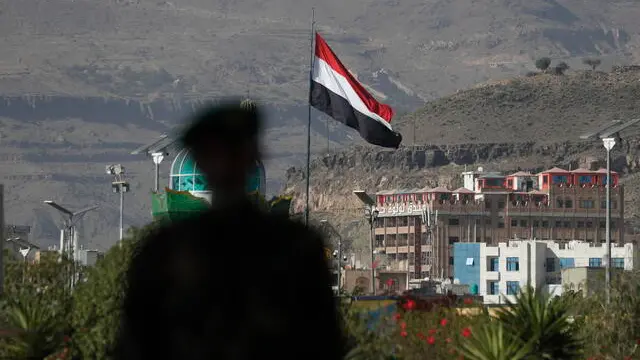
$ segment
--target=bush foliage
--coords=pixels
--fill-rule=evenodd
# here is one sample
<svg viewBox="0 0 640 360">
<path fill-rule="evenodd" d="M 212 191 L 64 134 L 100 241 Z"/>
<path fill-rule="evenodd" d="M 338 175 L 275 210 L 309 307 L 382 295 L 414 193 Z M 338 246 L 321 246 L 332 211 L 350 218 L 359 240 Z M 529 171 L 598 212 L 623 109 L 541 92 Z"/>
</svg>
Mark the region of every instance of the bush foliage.
<svg viewBox="0 0 640 360">
<path fill-rule="evenodd" d="M 601 295 L 586 297 L 567 290 L 562 297 L 550 298 L 541 292 L 525 288 L 515 302 L 492 312 L 479 304 L 467 303 L 461 308 L 435 308 L 422 312 L 413 300 L 405 300 L 394 312 L 372 320 L 368 312 L 346 297 L 341 308 L 350 349 L 346 359 L 388 360 L 451 359 L 484 360 L 593 359 L 606 360 L 635 359 L 639 358 L 640 328 L 640 278 L 636 272 L 627 272 L 615 279 L 611 304 L 606 305 Z M 0 319 L 2 327 L 16 331 L 9 337 L 0 337 L 0 358 L 21 359 L 109 359 L 108 351 L 114 340 L 120 315 L 119 310 L 124 291 L 124 275 L 139 239 L 151 230 L 151 226 L 131 231 L 122 246 L 114 246 L 94 268 L 80 269 L 82 280 L 71 292 L 67 276 L 75 265 L 68 260 L 51 257 L 34 264 L 6 260 L 5 293 L 0 304 Z"/>
</svg>

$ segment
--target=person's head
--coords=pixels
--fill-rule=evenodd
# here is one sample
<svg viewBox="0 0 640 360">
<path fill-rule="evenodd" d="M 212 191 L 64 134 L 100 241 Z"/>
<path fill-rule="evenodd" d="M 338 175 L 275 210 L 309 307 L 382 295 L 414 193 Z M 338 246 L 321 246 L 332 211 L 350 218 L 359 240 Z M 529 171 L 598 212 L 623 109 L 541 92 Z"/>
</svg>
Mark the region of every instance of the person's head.
<svg viewBox="0 0 640 360">
<path fill-rule="evenodd" d="M 204 107 L 201 111 L 197 113 L 192 124 L 183 135 L 182 140 L 184 146 L 190 150 L 195 160 L 206 176 L 211 188 L 223 191 L 237 191 L 244 190 L 248 177 L 248 172 L 259 159 L 259 141 L 261 129 L 261 121 L 258 109 L 254 106 L 241 106 L 239 102 L 233 103 L 229 102 L 224 104 Z"/>
</svg>

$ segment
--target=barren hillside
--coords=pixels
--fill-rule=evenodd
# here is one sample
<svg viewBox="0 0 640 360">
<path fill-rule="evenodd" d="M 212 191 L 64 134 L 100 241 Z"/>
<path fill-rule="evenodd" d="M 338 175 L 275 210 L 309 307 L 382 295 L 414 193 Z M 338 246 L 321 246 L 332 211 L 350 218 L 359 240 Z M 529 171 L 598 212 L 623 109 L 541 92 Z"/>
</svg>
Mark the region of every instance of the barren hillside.
<svg viewBox="0 0 640 360">
<path fill-rule="evenodd" d="M 181 122 L 197 103 L 223 96 L 247 94 L 264 102 L 269 111 L 269 125 L 265 140 L 270 192 L 276 192 L 282 186 L 287 168 L 302 165 L 305 137 L 310 15 L 312 6 L 316 7 L 317 27 L 349 68 L 383 100 L 399 110 L 396 122 L 405 136 L 405 145 L 495 143 L 548 140 L 555 143 L 584 123 L 633 112 L 634 75 L 583 73 L 561 78 L 545 76 L 519 80 L 521 85 L 493 86 L 463 92 L 429 104 L 419 115 L 401 118 L 431 100 L 489 81 L 508 79 L 534 69 L 534 59 L 549 55 L 555 64 L 564 60 L 574 69 L 580 69 L 582 57 L 599 57 L 606 72 L 614 65 L 634 63 L 640 53 L 640 4 L 631 1 L 569 0 L 426 0 L 351 1 L 273 0 L 5 0 L 0 2 L 0 171 L 7 190 L 9 222 L 34 226 L 34 238 L 46 245 L 55 242 L 57 215 L 41 204 L 46 197 L 76 208 L 98 201 L 103 207 L 84 221 L 84 239 L 104 248 L 116 240 L 117 201 L 110 193 L 103 165 L 120 162 L 126 166 L 134 186 L 127 203 L 126 224 L 142 224 L 148 220 L 150 161 L 128 156 L 128 152 Z M 338 152 L 344 145 L 363 145 L 354 132 L 313 117 L 313 155 Z M 381 184 L 377 178 L 365 183 L 380 187 L 407 184 L 430 175 L 388 165 L 385 155 L 376 161 L 376 174 L 385 173 L 390 182 Z M 542 161 L 537 155 L 526 158 L 534 167 Z M 589 98 L 581 98 L 585 89 L 590 89 Z M 442 175 L 443 167 L 432 170 Z M 513 155 L 522 164 L 524 158 Z"/>
</svg>

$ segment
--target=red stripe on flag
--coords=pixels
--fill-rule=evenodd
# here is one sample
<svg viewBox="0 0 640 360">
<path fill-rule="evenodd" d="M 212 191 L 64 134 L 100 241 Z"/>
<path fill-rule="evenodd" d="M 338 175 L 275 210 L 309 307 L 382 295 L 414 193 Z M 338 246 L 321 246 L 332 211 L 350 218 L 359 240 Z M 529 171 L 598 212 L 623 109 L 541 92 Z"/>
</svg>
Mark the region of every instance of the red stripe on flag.
<svg viewBox="0 0 640 360">
<path fill-rule="evenodd" d="M 315 52 L 315 56 L 323 60 L 335 71 L 346 78 L 351 86 L 370 111 L 377 114 L 388 122 L 390 123 L 394 113 L 393 109 L 388 105 L 378 102 L 352 75 L 341 62 L 319 33 L 316 33 Z"/>
</svg>

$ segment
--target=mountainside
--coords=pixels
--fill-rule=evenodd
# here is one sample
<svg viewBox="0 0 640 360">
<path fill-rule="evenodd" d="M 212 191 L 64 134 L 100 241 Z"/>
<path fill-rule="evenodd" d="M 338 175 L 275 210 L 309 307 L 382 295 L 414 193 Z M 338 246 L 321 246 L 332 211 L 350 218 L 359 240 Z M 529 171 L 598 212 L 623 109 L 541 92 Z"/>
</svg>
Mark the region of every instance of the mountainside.
<svg viewBox="0 0 640 360">
<path fill-rule="evenodd" d="M 462 171 L 480 166 L 492 171 L 513 172 L 524 169 L 536 172 L 556 166 L 567 169 L 594 166 L 605 167 L 605 151 L 600 141 L 580 141 L 580 134 L 593 130 L 614 119 L 631 120 L 640 112 L 640 103 L 636 100 L 640 94 L 640 68 L 620 68 L 611 73 L 581 72 L 564 75 L 541 75 L 513 79 L 495 84 L 487 84 L 430 102 L 422 109 L 404 118 L 401 128 L 408 143 L 412 141 L 414 121 L 416 138 L 417 146 L 406 145 L 395 152 L 370 146 L 361 146 L 333 153 L 315 160 L 311 169 L 311 206 L 322 218 L 334 213 L 333 220 L 341 225 L 346 233 L 359 239 L 361 245 L 367 242 L 362 216 L 362 206 L 352 192 L 356 190 L 375 191 L 443 186 L 453 189 L 463 185 L 459 176 Z M 622 182 L 625 186 L 625 210 L 630 226 L 637 226 L 640 209 L 636 201 L 640 198 L 640 139 L 638 135 L 640 124 L 621 132 L 622 141 L 612 150 L 612 168 L 623 175 Z M 295 211 L 303 211 L 305 204 L 304 182 L 305 168 L 290 168 L 285 192 L 295 195 Z M 351 226 L 355 220 L 361 227 Z"/>
<path fill-rule="evenodd" d="M 549 55 L 554 64 L 564 60 L 574 69 L 583 68 L 582 57 L 599 57 L 603 69 L 637 62 L 640 54 L 640 3 L 628 1 L 572 0 L 416 0 L 354 1 L 267 0 L 7 0 L 0 2 L 0 169 L 7 193 L 8 223 L 34 225 L 34 238 L 45 244 L 55 243 L 57 215 L 41 204 L 48 197 L 75 208 L 96 202 L 104 205 L 96 214 L 87 215 L 83 231 L 84 240 L 102 248 L 116 241 L 117 199 L 110 192 L 103 165 L 122 162 L 131 176 L 133 192 L 127 196 L 126 224 L 142 224 L 150 219 L 148 190 L 152 176 L 151 162 L 127 153 L 180 123 L 198 103 L 228 95 L 249 95 L 267 106 L 268 127 L 265 139 L 270 193 L 282 187 L 287 167 L 301 165 L 304 157 L 311 6 L 316 6 L 317 27 L 346 65 L 382 100 L 394 106 L 398 114 L 394 121 L 405 136 L 405 145 L 450 144 L 562 141 L 564 116 L 577 124 L 580 118 L 587 122 L 632 112 L 633 81 L 630 75 L 587 73 L 564 77 L 543 76 L 519 80 L 521 85 L 508 84 L 513 94 L 497 85 L 466 91 L 429 104 L 418 116 L 404 116 L 431 100 L 485 82 L 507 79 L 534 69 L 534 59 Z M 346 145 L 363 145 L 357 134 L 314 114 L 312 138 L 314 156 L 338 152 Z M 599 97 L 600 107 L 583 106 L 579 97 L 562 100 L 573 105 L 570 111 L 564 111 L 563 102 L 554 100 L 568 87 L 580 92 L 583 85 Z M 381 158 L 378 171 L 396 172 Z M 170 158 L 162 166 L 166 172 Z"/>
</svg>

